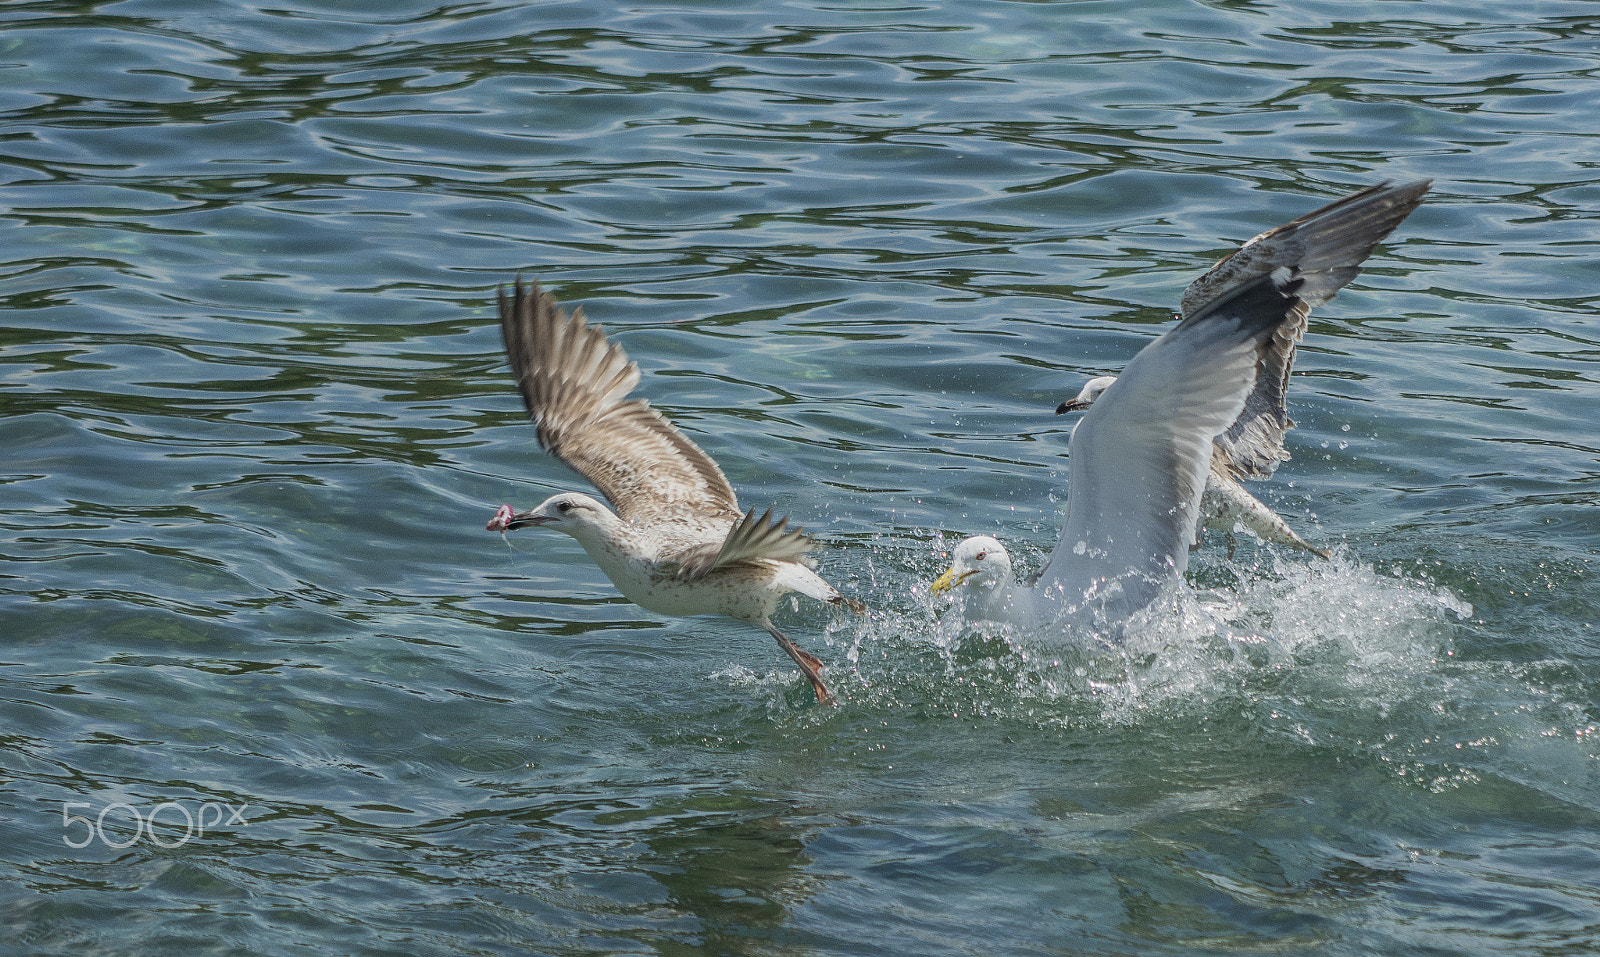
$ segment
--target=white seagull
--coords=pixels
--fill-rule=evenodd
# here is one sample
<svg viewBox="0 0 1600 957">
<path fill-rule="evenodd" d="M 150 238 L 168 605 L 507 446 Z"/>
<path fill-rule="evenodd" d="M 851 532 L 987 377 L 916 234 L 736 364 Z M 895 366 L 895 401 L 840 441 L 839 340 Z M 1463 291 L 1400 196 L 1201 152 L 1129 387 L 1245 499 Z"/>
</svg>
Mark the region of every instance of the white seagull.
<svg viewBox="0 0 1600 957">
<path fill-rule="evenodd" d="M 1311 308 L 1330 299 L 1357 275 L 1373 248 L 1409 215 L 1430 187 L 1427 180 L 1396 186 L 1379 183 L 1250 240 L 1190 285 L 1181 301 L 1178 324 L 1142 349 L 1118 377 L 1105 383 L 1070 436 L 1067 518 L 1055 550 L 1043 571 L 1029 583 L 1018 583 L 1004 545 L 988 535 L 966 539 L 954 550 L 952 567 L 931 586 L 935 592 L 958 592 L 967 619 L 1005 622 L 1029 629 L 1058 622 L 1111 628 L 1136 613 L 1183 576 L 1197 527 L 1203 490 L 1218 455 L 1242 474 L 1268 473 L 1286 456 L 1281 437 L 1289 425 L 1282 400 L 1294 347 Z"/>
<path fill-rule="evenodd" d="M 1231 430 L 1214 440 L 1210 467 L 1201 501 L 1198 526 L 1223 530 L 1230 560 L 1236 545 L 1232 530 L 1236 524 L 1242 525 L 1260 539 L 1298 548 L 1327 559 L 1331 552 L 1312 545 L 1295 532 L 1279 514 L 1257 498 L 1240 483 L 1241 477 L 1264 478 L 1271 476 L 1278 462 L 1289 457 L 1285 449 L 1281 457 L 1263 456 L 1264 467 L 1257 467 L 1243 455 L 1235 456 L 1241 449 L 1222 440 L 1236 431 L 1252 413 L 1247 401 L 1246 410 Z M 1059 404 L 1057 414 L 1086 410 L 1117 378 L 1113 376 L 1100 376 L 1088 380 L 1077 396 Z M 1259 439 L 1275 442 L 1282 450 L 1282 434 L 1293 425 L 1280 402 L 1276 408 L 1280 425 L 1272 433 L 1261 432 Z M 1274 343 L 1288 352 L 1282 368 L 1286 374 L 1291 363 L 1296 340 L 1280 338 Z M 1264 374 L 1257 379 L 1257 391 L 1261 391 L 1270 378 Z"/>
<path fill-rule="evenodd" d="M 757 625 L 767 631 L 804 672 L 819 701 L 830 700 L 820 660 L 799 648 L 769 620 L 782 597 L 794 591 L 860 613 L 864 606 L 843 596 L 805 562 L 813 543 L 802 531 L 766 513 L 741 512 L 733 489 L 715 462 L 644 400 L 627 396 L 641 378 L 636 364 L 577 308 L 569 315 L 535 283 L 525 288 L 519 278 L 510 297 L 502 286 L 497 293 L 506 353 L 541 446 L 593 483 L 615 507 L 615 512 L 591 496 L 572 491 L 553 495 L 533 510 L 518 512 L 503 504 L 486 527 L 501 532 L 526 526 L 554 528 L 573 537 L 628 600 L 662 616 L 722 615 Z"/>
</svg>

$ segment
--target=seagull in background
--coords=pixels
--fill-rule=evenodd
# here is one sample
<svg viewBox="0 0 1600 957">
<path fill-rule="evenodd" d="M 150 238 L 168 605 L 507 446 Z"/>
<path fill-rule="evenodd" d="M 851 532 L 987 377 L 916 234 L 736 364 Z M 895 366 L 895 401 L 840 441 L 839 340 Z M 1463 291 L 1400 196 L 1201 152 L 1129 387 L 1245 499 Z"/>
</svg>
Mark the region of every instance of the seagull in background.
<svg viewBox="0 0 1600 957">
<path fill-rule="evenodd" d="M 1281 434 L 1290 426 L 1281 402 L 1294 349 L 1312 307 L 1327 301 L 1356 276 L 1372 249 L 1415 209 L 1432 183 L 1425 180 L 1397 186 L 1381 184 L 1357 192 L 1247 242 L 1189 286 L 1181 301 L 1178 324 L 1142 349 L 1090 405 L 1069 439 L 1068 517 L 1045 570 L 1030 582 L 1018 582 L 1006 547 L 989 535 L 966 539 L 955 548 L 951 567 L 931 586 L 936 593 L 959 593 L 967 619 L 999 621 L 1030 629 L 1055 624 L 1113 627 L 1140 611 L 1183 576 L 1196 531 L 1202 497 L 1217 449 L 1268 473 L 1285 457 Z"/>
<path fill-rule="evenodd" d="M 773 520 L 771 510 L 741 512 L 733 488 L 715 462 L 643 399 L 627 397 L 641 379 L 637 365 L 577 308 L 569 315 L 535 282 L 526 288 L 519 278 L 511 293 L 498 289 L 499 316 L 508 359 L 541 446 L 591 482 L 616 509 L 580 492 L 563 492 L 524 512 L 502 504 L 486 527 L 500 532 L 526 527 L 547 527 L 571 535 L 628 600 L 656 614 L 676 616 L 721 615 L 753 624 L 768 632 L 804 673 L 820 702 L 831 701 L 820 659 L 801 649 L 773 624 L 770 617 L 784 595 L 795 592 L 860 613 L 865 606 L 846 597 L 816 573 L 805 558 L 815 543 L 785 518 Z"/>
</svg>

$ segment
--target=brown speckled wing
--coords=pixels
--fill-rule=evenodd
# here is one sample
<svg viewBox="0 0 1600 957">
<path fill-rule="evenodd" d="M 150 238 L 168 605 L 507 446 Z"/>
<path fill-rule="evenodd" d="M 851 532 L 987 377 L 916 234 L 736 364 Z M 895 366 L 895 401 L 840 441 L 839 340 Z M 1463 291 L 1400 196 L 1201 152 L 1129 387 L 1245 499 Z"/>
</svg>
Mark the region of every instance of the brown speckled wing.
<svg viewBox="0 0 1600 957">
<path fill-rule="evenodd" d="M 507 355 L 541 446 L 593 483 L 612 504 L 621 518 L 639 525 L 674 524 L 721 529 L 741 517 L 734 490 L 714 461 L 642 399 L 628 397 L 641 375 L 620 346 L 608 340 L 601 327 L 588 325 L 580 308 L 569 315 L 535 282 L 525 287 L 519 278 L 509 295 L 503 287 L 498 293 L 500 319 Z"/>
<path fill-rule="evenodd" d="M 720 545 L 703 547 L 685 556 L 678 576 L 692 581 L 718 569 L 757 560 L 803 562 L 814 543 L 800 528 L 788 528 L 788 517 L 774 519 L 770 508 L 760 516 L 752 509 L 731 529 Z"/>
</svg>

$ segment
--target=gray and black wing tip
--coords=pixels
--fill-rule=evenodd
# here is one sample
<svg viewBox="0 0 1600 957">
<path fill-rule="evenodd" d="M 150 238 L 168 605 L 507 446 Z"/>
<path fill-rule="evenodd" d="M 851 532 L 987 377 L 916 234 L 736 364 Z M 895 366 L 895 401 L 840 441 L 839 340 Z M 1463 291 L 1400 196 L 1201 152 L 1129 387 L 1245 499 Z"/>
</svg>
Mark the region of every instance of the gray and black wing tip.
<svg viewBox="0 0 1600 957">
<path fill-rule="evenodd" d="M 1242 328 L 1251 334 L 1265 334 L 1291 320 L 1302 318 L 1307 306 L 1300 294 L 1307 280 L 1297 267 L 1282 266 L 1241 286 L 1222 298 L 1208 304 L 1204 309 L 1182 321 L 1179 327 L 1208 321 L 1217 316 L 1226 316 L 1237 320 Z"/>
<path fill-rule="evenodd" d="M 1336 272 L 1351 271 L 1338 277 L 1348 283 L 1374 246 L 1386 237 L 1415 210 L 1432 186 L 1431 178 L 1398 185 L 1385 182 L 1347 196 L 1302 218 L 1296 224 L 1304 235 L 1304 268 L 1309 272 L 1320 268 Z"/>
<path fill-rule="evenodd" d="M 1426 194 L 1432 189 L 1432 178 L 1414 181 L 1389 188 L 1378 195 L 1386 209 L 1376 216 L 1375 236 L 1366 249 L 1369 255 L 1372 247 L 1392 233 L 1421 203 Z"/>
<path fill-rule="evenodd" d="M 1373 189 L 1386 192 L 1395 197 L 1401 202 L 1408 202 L 1414 207 L 1430 189 L 1434 180 L 1430 177 L 1395 185 L 1390 181 L 1383 181 L 1376 185 Z"/>
<path fill-rule="evenodd" d="M 1360 204 L 1362 208 L 1371 210 L 1363 216 L 1370 224 L 1367 228 L 1377 236 L 1374 242 L 1379 241 L 1396 227 L 1414 211 L 1431 188 L 1433 182 L 1432 178 L 1396 185 L 1381 182 L 1370 191 L 1371 195 Z"/>
<path fill-rule="evenodd" d="M 1311 308 L 1329 301 L 1361 273 L 1364 264 L 1376 248 L 1415 210 L 1431 186 L 1432 180 L 1420 180 L 1395 186 L 1383 182 L 1347 196 L 1309 214 L 1283 228 L 1260 237 L 1270 264 L 1273 258 L 1272 243 L 1285 255 L 1277 261 L 1278 267 L 1293 267 L 1304 279 L 1297 293 Z"/>
<path fill-rule="evenodd" d="M 1362 220 L 1391 215 L 1396 224 L 1420 203 L 1421 199 L 1431 188 L 1433 180 L 1429 178 L 1397 184 L 1387 180 L 1356 190 L 1299 217 L 1276 230 L 1271 230 L 1256 239 L 1268 238 L 1277 232 L 1294 230 L 1311 224 L 1333 220 L 1346 216 Z"/>
<path fill-rule="evenodd" d="M 1384 194 L 1394 197 L 1403 197 L 1409 199 L 1419 198 L 1430 189 L 1433 182 L 1432 177 L 1397 184 L 1391 180 L 1384 180 L 1350 193 L 1307 217 L 1315 216 L 1319 213 L 1346 203 L 1358 202 L 1369 197 Z"/>
</svg>

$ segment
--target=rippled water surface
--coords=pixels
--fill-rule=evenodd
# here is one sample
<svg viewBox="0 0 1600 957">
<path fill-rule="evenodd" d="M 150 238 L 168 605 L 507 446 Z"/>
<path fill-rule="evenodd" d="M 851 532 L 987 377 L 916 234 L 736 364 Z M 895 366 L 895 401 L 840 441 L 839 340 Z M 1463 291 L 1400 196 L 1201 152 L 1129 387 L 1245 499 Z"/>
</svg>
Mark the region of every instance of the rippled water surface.
<svg viewBox="0 0 1600 957">
<path fill-rule="evenodd" d="M 1580 954 L 1600 950 L 1600 324 L 1600 21 L 1589 3 L 1391 2 L 507 3 L 128 3 L 0 6 L 0 523 L 0 951 L 45 954 Z M 1060 522 L 1068 422 L 1050 413 L 1088 375 L 1115 371 L 1164 327 L 1184 285 L 1230 246 L 1361 185 L 1427 177 L 1436 189 L 1342 296 L 1314 315 L 1291 391 L 1294 457 L 1258 492 L 1334 558 L 1324 561 L 1209 535 L 1165 624 L 1148 645 L 1099 653 L 961 630 L 926 588 L 961 535 L 998 533 L 1037 568 Z M 802 604 L 779 623 L 828 663 L 841 703 L 821 708 L 765 634 L 730 620 L 663 620 L 623 601 L 569 538 L 482 530 L 494 507 L 585 484 L 537 448 L 501 356 L 492 289 L 521 270 L 607 326 L 643 367 L 641 391 L 718 459 L 748 505 L 777 505 L 818 534 L 823 573 L 873 609 L 857 620 Z"/>
</svg>

